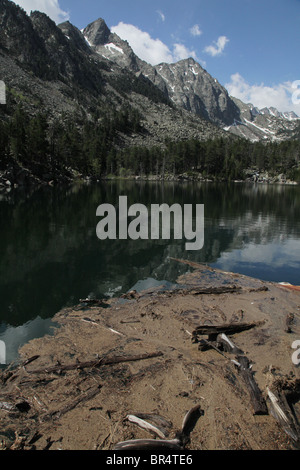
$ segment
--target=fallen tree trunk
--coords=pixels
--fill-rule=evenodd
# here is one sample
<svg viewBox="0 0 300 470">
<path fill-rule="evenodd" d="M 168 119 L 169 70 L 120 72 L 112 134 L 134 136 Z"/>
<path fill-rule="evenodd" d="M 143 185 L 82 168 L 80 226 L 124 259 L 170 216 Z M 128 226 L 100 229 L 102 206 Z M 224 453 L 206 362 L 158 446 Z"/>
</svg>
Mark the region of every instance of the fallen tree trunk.
<svg viewBox="0 0 300 470">
<path fill-rule="evenodd" d="M 118 363 L 127 362 L 131 362 L 153 358 L 162 356 L 164 354 L 161 352 L 157 352 L 153 353 L 148 353 L 132 356 L 120 356 L 106 357 L 91 361 L 84 362 L 65 365 L 61 364 L 47 368 L 37 369 L 30 371 L 26 371 L 32 374 L 49 373 L 53 373 L 57 372 L 60 373 L 64 371 L 74 370 L 78 369 L 79 370 L 86 368 L 96 367 L 100 367 L 104 365 L 110 365 Z"/>
<path fill-rule="evenodd" d="M 102 387 L 102 385 L 98 385 L 84 395 L 82 395 L 77 398 L 73 401 L 68 404 L 60 410 L 57 410 L 49 413 L 43 416 L 41 420 L 43 421 L 47 421 L 50 419 L 58 419 L 62 416 L 68 412 L 72 410 L 79 404 L 88 401 L 96 396 L 100 391 Z"/>
<path fill-rule="evenodd" d="M 250 363 L 249 359 L 245 356 L 237 356 L 237 361 L 240 363 L 239 372 L 245 383 L 248 390 L 253 407 L 255 415 L 264 415 L 268 414 L 267 406 L 264 398 L 254 378 L 250 367 Z"/>
<path fill-rule="evenodd" d="M 196 327 L 192 334 L 194 338 L 191 338 L 197 342 L 197 337 L 201 335 L 208 335 L 210 340 L 215 340 L 219 334 L 233 334 L 248 330 L 261 325 L 265 322 L 253 322 L 251 323 L 245 323 L 214 325 L 203 325 Z M 214 336 L 214 338 L 210 337 Z"/>
</svg>

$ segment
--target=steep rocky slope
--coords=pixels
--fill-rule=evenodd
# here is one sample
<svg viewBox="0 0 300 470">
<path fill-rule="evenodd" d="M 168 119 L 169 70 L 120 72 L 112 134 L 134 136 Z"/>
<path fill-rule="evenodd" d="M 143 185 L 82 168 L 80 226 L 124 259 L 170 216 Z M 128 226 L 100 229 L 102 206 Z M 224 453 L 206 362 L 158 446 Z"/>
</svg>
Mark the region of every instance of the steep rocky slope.
<svg viewBox="0 0 300 470">
<path fill-rule="evenodd" d="M 151 66 L 137 57 L 128 43 L 120 38 L 115 33 L 111 33 L 103 19 L 100 18 L 86 27 L 82 32 L 86 40 L 93 50 L 103 57 L 110 59 L 123 67 L 126 67 L 137 73 L 141 73 L 150 80 L 177 106 L 191 112 L 219 125 L 228 124 L 239 118 L 239 109 L 222 86 L 192 58 L 186 59 L 173 64 L 169 64 L 163 63 L 156 66 Z"/>
</svg>

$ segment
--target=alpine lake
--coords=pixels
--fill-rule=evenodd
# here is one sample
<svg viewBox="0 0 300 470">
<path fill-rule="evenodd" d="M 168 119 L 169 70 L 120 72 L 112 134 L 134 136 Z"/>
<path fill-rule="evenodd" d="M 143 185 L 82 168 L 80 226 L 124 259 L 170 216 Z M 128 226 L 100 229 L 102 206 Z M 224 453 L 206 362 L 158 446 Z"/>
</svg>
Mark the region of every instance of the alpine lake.
<svg viewBox="0 0 300 470">
<path fill-rule="evenodd" d="M 0 340 L 6 344 L 6 364 L 18 359 L 18 348 L 30 340 L 53 332 L 54 323 L 50 319 L 62 308 L 78 305 L 80 299 L 90 298 L 100 299 L 118 296 L 132 289 L 139 291 L 154 286 L 174 284 L 178 276 L 192 269 L 188 265 L 176 262 L 172 258 L 183 259 L 273 282 L 286 282 L 300 286 L 300 185 L 229 183 L 157 182 L 119 180 L 71 186 L 43 187 L 31 192 L 17 190 L 0 194 Z M 99 205 L 108 203 L 117 208 L 120 196 L 127 196 L 128 205 L 143 204 L 149 208 L 153 204 L 204 205 L 204 245 L 201 250 L 187 251 L 185 238 L 179 239 L 165 239 L 152 240 L 114 239 L 100 240 L 95 233 L 99 219 L 95 214 Z"/>
</svg>

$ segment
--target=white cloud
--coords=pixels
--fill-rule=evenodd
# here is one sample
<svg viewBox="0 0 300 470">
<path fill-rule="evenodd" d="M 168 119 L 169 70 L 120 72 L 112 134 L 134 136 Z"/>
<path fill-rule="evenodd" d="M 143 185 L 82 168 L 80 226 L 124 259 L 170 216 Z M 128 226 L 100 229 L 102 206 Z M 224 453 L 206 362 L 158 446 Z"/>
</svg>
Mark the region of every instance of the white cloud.
<svg viewBox="0 0 300 470">
<path fill-rule="evenodd" d="M 175 61 L 177 61 L 191 57 L 193 57 L 196 61 L 197 59 L 196 52 L 188 49 L 185 45 L 176 43 L 178 44 L 174 44 L 173 55 Z"/>
<path fill-rule="evenodd" d="M 156 65 L 163 62 L 170 63 L 190 57 L 193 57 L 196 61 L 197 59 L 195 51 L 190 50 L 182 44 L 177 43 L 173 45 L 173 51 L 164 43 L 159 39 L 154 39 L 146 32 L 140 30 L 140 29 L 133 25 L 121 22 L 116 26 L 111 27 L 111 31 L 115 33 L 123 39 L 128 41 L 133 50 L 138 57 L 152 65 Z"/>
<path fill-rule="evenodd" d="M 44 13 L 48 15 L 51 19 L 57 23 L 63 22 L 69 19 L 69 13 L 65 12 L 60 8 L 58 0 L 14 0 L 14 4 L 15 3 L 22 7 L 29 15 L 31 11 L 37 10 Z"/>
<path fill-rule="evenodd" d="M 192 36 L 198 36 L 202 35 L 202 31 L 200 29 L 198 24 L 195 24 L 194 26 L 190 28 L 190 32 Z"/>
<path fill-rule="evenodd" d="M 262 83 L 258 85 L 251 85 L 238 73 L 235 74 L 231 75 L 231 81 L 225 85 L 226 88 L 231 96 L 241 99 L 244 103 L 251 103 L 260 109 L 264 107 L 276 107 L 280 112 L 293 111 L 298 115 L 300 115 L 300 104 L 292 97 L 296 90 L 295 85 L 296 82 L 286 82 L 271 86 L 267 86 Z"/>
<path fill-rule="evenodd" d="M 167 45 L 158 39 L 154 39 L 146 32 L 142 31 L 138 28 L 133 25 L 121 22 L 116 26 L 111 27 L 111 31 L 117 34 L 122 40 L 127 40 L 130 45 L 138 57 L 153 65 L 155 65 L 161 62 L 171 62 L 173 58 L 172 54 Z"/>
<path fill-rule="evenodd" d="M 157 12 L 160 18 L 164 23 L 165 20 L 165 15 L 159 10 L 157 10 Z"/>
<path fill-rule="evenodd" d="M 215 56 L 219 55 L 223 52 L 226 45 L 229 41 L 229 39 L 225 36 L 220 36 L 217 41 L 215 41 L 212 45 L 208 46 L 204 49 L 204 51 L 214 57 Z"/>
</svg>

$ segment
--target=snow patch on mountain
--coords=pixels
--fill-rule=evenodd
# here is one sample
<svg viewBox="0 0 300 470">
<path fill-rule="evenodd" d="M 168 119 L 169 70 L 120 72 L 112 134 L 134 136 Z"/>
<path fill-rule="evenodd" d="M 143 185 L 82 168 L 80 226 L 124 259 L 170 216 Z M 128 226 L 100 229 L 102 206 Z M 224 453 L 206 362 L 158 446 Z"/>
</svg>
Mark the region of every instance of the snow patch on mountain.
<svg viewBox="0 0 300 470">
<path fill-rule="evenodd" d="M 117 46 L 113 43 L 107 43 L 109 44 L 105 44 L 104 47 L 108 49 L 109 49 L 113 54 L 115 50 L 117 52 L 123 54 L 124 54 L 124 53 L 123 49 Z"/>
</svg>

